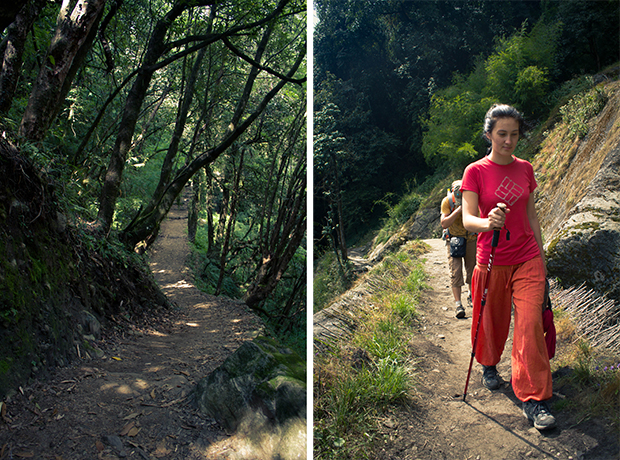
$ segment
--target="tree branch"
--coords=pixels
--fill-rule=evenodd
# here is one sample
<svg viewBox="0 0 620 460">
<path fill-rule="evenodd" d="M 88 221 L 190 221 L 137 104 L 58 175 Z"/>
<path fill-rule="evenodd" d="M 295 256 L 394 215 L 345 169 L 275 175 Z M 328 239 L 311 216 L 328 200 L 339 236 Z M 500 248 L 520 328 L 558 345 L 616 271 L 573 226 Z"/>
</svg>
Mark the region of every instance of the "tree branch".
<svg viewBox="0 0 620 460">
<path fill-rule="evenodd" d="M 300 79 L 294 79 L 286 76 L 274 70 L 262 65 L 243 53 L 239 50 L 230 42 L 226 36 L 222 36 L 222 41 L 226 46 L 230 50 L 236 55 L 250 64 L 255 67 L 288 82 L 289 82 L 301 85 L 303 83 L 307 81 L 307 76 Z"/>
</svg>

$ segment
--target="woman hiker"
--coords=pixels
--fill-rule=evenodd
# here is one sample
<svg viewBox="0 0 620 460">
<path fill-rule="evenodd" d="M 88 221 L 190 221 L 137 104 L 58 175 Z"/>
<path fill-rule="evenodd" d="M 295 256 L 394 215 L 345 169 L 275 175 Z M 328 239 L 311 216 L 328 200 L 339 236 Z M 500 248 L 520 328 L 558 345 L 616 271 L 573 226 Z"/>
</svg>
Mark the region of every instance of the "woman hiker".
<svg viewBox="0 0 620 460">
<path fill-rule="evenodd" d="M 456 318 L 460 319 L 465 317 L 465 311 L 461 299 L 461 292 L 463 284 L 467 284 L 469 290 L 468 299 L 469 307 L 471 307 L 471 280 L 474 267 L 476 263 L 476 234 L 468 231 L 464 228 L 462 218 L 462 205 L 461 180 L 457 180 L 452 183 L 448 196 L 444 197 L 441 204 L 441 216 L 440 220 L 442 228 L 447 229 L 449 237 L 447 239 L 447 251 L 450 273 L 450 279 L 452 291 L 456 307 L 455 312 Z M 465 240 L 465 256 L 457 256 L 452 254 L 450 242 L 451 237 L 457 237 Z M 466 278 L 463 277 L 463 264 L 465 266 Z"/>
<path fill-rule="evenodd" d="M 465 170 L 462 183 L 463 199 L 463 224 L 468 231 L 478 233 L 477 263 L 472 280 L 474 310 L 472 317 L 478 319 L 491 249 L 493 229 L 501 229 L 500 237 L 492 266 L 485 308 L 482 316 L 475 356 L 483 368 L 483 385 L 493 391 L 501 386 L 496 366 L 500 360 L 508 335 L 511 318 L 511 307 L 514 302 L 514 326 L 512 356 L 512 385 L 515 396 L 523 402 L 523 413 L 539 431 L 555 427 L 556 422 L 546 402 L 552 395 L 552 379 L 548 354 L 544 339 L 542 308 L 545 291 L 546 268 L 540 227 L 534 204 L 534 190 L 537 185 L 531 164 L 512 155 L 522 132 L 523 118 L 515 108 L 507 105 L 493 105 L 487 113 L 484 122 L 484 135 L 491 144 L 487 156 L 469 165 Z M 498 207 L 497 203 L 504 203 L 507 208 L 505 212 Z M 477 324 L 472 321 L 472 342 Z"/>
</svg>

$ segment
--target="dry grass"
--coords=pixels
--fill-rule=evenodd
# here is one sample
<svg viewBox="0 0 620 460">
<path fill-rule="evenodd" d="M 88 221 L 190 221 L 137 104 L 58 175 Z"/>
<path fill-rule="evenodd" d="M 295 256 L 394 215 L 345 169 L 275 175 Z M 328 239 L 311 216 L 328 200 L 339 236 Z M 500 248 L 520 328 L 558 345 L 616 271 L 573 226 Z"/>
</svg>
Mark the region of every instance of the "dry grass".
<svg viewBox="0 0 620 460">
<path fill-rule="evenodd" d="M 570 315 L 562 306 L 556 306 L 554 310 L 557 341 L 556 348 L 556 355 L 552 362 L 552 369 L 555 373 L 554 387 L 558 392 L 567 396 L 556 405 L 556 409 L 560 409 L 574 411 L 578 420 L 586 420 L 594 416 L 604 417 L 608 419 L 613 430 L 620 434 L 620 357 L 617 353 L 605 348 L 592 346 L 591 342 L 581 333 L 578 323 L 579 319 Z"/>
</svg>

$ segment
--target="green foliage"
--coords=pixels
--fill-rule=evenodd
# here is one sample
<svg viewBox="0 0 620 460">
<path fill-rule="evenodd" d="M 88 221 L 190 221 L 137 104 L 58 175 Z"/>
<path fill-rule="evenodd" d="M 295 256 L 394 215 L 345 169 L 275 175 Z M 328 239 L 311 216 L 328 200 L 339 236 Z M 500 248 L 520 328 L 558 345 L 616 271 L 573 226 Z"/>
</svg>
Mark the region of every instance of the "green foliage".
<svg viewBox="0 0 620 460">
<path fill-rule="evenodd" d="M 538 112 L 540 101 L 544 101 L 549 83 L 546 70 L 542 70 L 537 66 L 529 66 L 524 69 L 519 71 L 515 84 L 514 91 L 515 103 L 530 113 L 534 113 Z"/>
<path fill-rule="evenodd" d="M 372 441 L 373 418 L 384 413 L 391 405 L 408 400 L 412 387 L 412 367 L 408 357 L 404 330 L 397 320 L 387 318 L 374 325 L 358 339 L 360 354 L 370 356 L 369 360 L 359 365 L 358 369 L 346 370 L 347 357 L 340 355 L 335 355 L 331 358 L 345 363 L 338 370 L 338 374 L 323 375 L 330 383 L 318 382 L 331 385 L 327 393 L 322 394 L 315 406 L 315 458 L 342 458 L 345 454 L 351 458 L 363 458 L 364 452 Z M 319 368 L 324 363 L 318 363 Z"/>
<path fill-rule="evenodd" d="M 439 91 L 433 96 L 427 117 L 424 122 L 426 128 L 422 148 L 427 163 L 436 167 L 444 165 L 451 169 L 460 170 L 483 153 L 485 145 L 482 140 L 481 131 L 485 113 L 494 102 L 501 102 L 514 105 L 531 116 L 539 115 L 546 107 L 545 103 L 550 85 L 550 73 L 554 66 L 555 48 L 561 29 L 560 23 L 549 24 L 540 21 L 529 34 L 524 26 L 520 32 L 508 38 L 499 40 L 493 52 L 484 62 L 479 61 L 475 69 L 467 76 L 455 75 L 452 86 Z"/>
<path fill-rule="evenodd" d="M 418 210 L 423 199 L 423 196 L 416 192 L 410 192 L 400 199 L 394 205 L 390 205 L 389 201 L 391 194 L 374 204 L 379 205 L 386 206 L 388 218 L 384 220 L 382 227 L 377 236 L 377 242 L 380 243 L 388 240 L 391 235 L 403 224 L 409 220 Z"/>
<path fill-rule="evenodd" d="M 313 309 L 315 313 L 326 307 L 340 295 L 349 289 L 354 278 L 354 274 L 349 265 L 345 265 L 344 270 L 340 267 L 335 254 L 332 252 L 327 252 L 319 258 L 317 266 L 314 272 L 313 281 L 313 298 L 314 304 Z"/>
<path fill-rule="evenodd" d="M 409 293 L 399 293 L 390 298 L 388 301 L 390 307 L 396 315 L 402 319 L 405 323 L 409 323 L 417 314 L 416 305 L 418 300 L 417 296 L 413 296 Z"/>
<path fill-rule="evenodd" d="M 482 121 L 487 110 L 493 102 L 492 98 L 484 97 L 467 89 L 468 80 L 457 77 L 455 85 L 433 96 L 428 118 L 425 122 L 426 130 L 422 147 L 422 151 L 427 162 L 436 167 L 443 167 L 457 170 L 462 169 L 473 160 L 477 158 L 484 146 L 481 134 Z"/>
<path fill-rule="evenodd" d="M 581 138 L 585 137 L 589 129 L 589 123 L 604 107 L 607 102 L 608 98 L 603 88 L 596 87 L 592 89 L 578 94 L 569 100 L 568 103 L 560 108 L 562 119 L 568 126 L 570 134 Z"/>
</svg>

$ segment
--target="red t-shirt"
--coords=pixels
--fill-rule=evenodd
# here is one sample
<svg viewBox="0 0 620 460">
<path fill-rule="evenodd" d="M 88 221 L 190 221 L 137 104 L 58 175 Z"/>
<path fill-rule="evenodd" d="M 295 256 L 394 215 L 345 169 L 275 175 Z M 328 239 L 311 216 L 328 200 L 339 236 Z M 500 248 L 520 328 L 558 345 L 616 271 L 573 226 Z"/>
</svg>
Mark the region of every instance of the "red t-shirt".
<svg viewBox="0 0 620 460">
<path fill-rule="evenodd" d="M 486 218 L 491 210 L 500 202 L 505 203 L 510 211 L 507 215 L 505 225 L 501 232 L 493 264 L 500 265 L 514 265 L 523 263 L 541 254 L 529 222 L 527 214 L 527 205 L 530 195 L 535 189 L 537 185 L 534 175 L 532 165 L 527 161 L 514 157 L 514 161 L 507 165 L 502 165 L 492 162 L 488 156 L 469 165 L 465 170 L 461 189 L 474 192 L 478 195 L 478 202 L 480 217 Z M 482 264 L 487 264 L 490 256 L 493 231 L 479 233 L 477 245 L 477 263 Z M 506 230 L 510 231 L 510 240 L 506 240 Z"/>
</svg>

